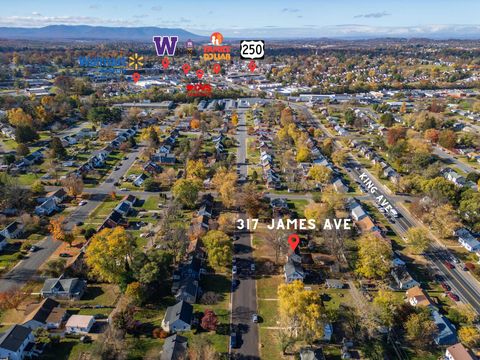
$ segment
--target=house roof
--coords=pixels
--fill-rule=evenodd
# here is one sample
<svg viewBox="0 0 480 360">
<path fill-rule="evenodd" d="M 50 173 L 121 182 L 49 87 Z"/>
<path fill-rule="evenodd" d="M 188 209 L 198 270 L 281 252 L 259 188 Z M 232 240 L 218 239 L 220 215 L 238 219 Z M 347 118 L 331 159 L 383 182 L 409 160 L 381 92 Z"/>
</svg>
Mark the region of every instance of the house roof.
<svg viewBox="0 0 480 360">
<path fill-rule="evenodd" d="M 113 210 L 110 214 L 109 219 L 115 222 L 115 223 L 119 223 L 122 219 L 122 214 L 115 210 Z"/>
<path fill-rule="evenodd" d="M 180 282 L 178 291 L 176 295 L 178 297 L 185 295 L 196 298 L 198 291 L 198 282 L 193 279 L 191 277 L 181 280 Z"/>
<path fill-rule="evenodd" d="M 119 203 L 115 209 L 121 211 L 126 212 L 130 211 L 131 206 L 130 205 L 128 202 L 122 201 L 123 202 Z"/>
<path fill-rule="evenodd" d="M 300 359 L 303 360 L 324 360 L 325 358 L 323 351 L 321 348 L 311 349 L 313 348 L 302 348 L 300 351 Z"/>
<path fill-rule="evenodd" d="M 187 347 L 187 338 L 176 334 L 165 339 L 160 359 L 163 360 L 179 360 L 184 359 Z"/>
<path fill-rule="evenodd" d="M 25 323 L 31 320 L 34 320 L 39 322 L 45 324 L 47 319 L 51 314 L 53 309 L 59 306 L 58 302 L 50 298 L 46 298 L 35 306 L 27 315 L 24 320 L 24 324 Z"/>
<path fill-rule="evenodd" d="M 290 257 L 289 257 L 286 264 L 285 265 L 285 275 L 288 277 L 296 273 L 297 273 L 303 277 L 304 275 L 304 271 L 300 263 L 299 263 L 295 261 Z"/>
<path fill-rule="evenodd" d="M 72 315 L 68 320 L 65 326 L 68 327 L 87 328 L 89 325 L 92 319 L 94 319 L 94 316 L 90 315 Z"/>
<path fill-rule="evenodd" d="M 21 346 L 25 341 L 31 333 L 31 329 L 27 327 L 20 325 L 16 324 L 11 327 L 4 333 L 0 335 L 0 348 L 2 348 L 13 352 L 17 352 Z"/>
<path fill-rule="evenodd" d="M 356 222 L 357 227 L 359 228 L 361 232 L 369 231 L 375 227 L 375 225 L 372 220 L 369 216 L 365 216 L 364 218 Z"/>
<path fill-rule="evenodd" d="M 193 309 L 192 305 L 184 301 L 181 301 L 176 304 L 167 308 L 165 315 L 165 321 L 171 323 L 176 322 L 174 321 L 180 320 L 190 325 L 192 319 Z"/>
<path fill-rule="evenodd" d="M 64 188 L 60 188 L 47 194 L 47 197 L 51 197 L 54 196 L 59 197 L 63 197 L 67 195 L 66 190 L 65 192 Z"/>
<path fill-rule="evenodd" d="M 451 342 L 454 338 L 455 340 L 452 342 L 456 342 L 457 340 L 456 330 L 447 318 L 442 315 L 437 311 L 432 311 L 432 316 L 438 330 L 438 334 L 436 336 L 436 342 L 439 344 L 453 343 Z"/>
<path fill-rule="evenodd" d="M 409 301 L 414 298 L 415 298 L 417 302 L 416 306 L 428 306 L 432 304 L 428 295 L 425 291 L 418 286 L 414 286 L 406 291 L 406 295 Z"/>
<path fill-rule="evenodd" d="M 133 203 L 131 204 L 135 204 L 136 200 L 136 197 L 134 195 L 130 194 L 126 195 L 122 200 L 123 201 L 127 201 Z"/>
<path fill-rule="evenodd" d="M 474 360 L 474 356 L 473 358 L 469 350 L 464 347 L 462 343 L 457 343 L 447 348 L 447 350 L 451 355 L 453 359 L 454 360 Z"/>
<path fill-rule="evenodd" d="M 65 278 L 67 279 L 59 278 L 51 278 L 45 280 L 43 288 L 42 287 L 42 292 L 50 292 L 54 290 L 58 292 L 67 292 L 73 294 L 78 292 L 85 287 L 85 281 L 78 278 Z"/>
<path fill-rule="evenodd" d="M 6 226 L 5 229 L 6 230 L 10 233 L 12 233 L 16 231 L 19 227 L 21 225 L 20 222 L 16 221 L 13 221 L 13 222 Z"/>
</svg>

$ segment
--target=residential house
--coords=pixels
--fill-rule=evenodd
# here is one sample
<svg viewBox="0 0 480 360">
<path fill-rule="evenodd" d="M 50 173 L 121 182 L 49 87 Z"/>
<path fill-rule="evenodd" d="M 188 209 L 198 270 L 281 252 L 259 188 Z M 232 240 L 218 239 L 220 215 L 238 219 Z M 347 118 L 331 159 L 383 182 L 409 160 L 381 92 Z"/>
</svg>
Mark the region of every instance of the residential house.
<svg viewBox="0 0 480 360">
<path fill-rule="evenodd" d="M 160 156 L 159 155 L 158 160 L 161 165 L 175 165 L 176 161 L 176 157 L 172 155 L 166 155 L 164 156 Z"/>
<path fill-rule="evenodd" d="M 22 235 L 23 231 L 23 224 L 17 221 L 14 221 L 8 225 L 3 229 L 0 231 L 0 235 L 3 235 L 5 238 L 10 239 L 14 239 L 18 238 Z"/>
<path fill-rule="evenodd" d="M 420 285 L 417 281 L 413 279 L 406 268 L 407 267 L 395 267 L 391 270 L 391 274 L 400 290 L 406 290 L 411 288 L 415 286 L 419 286 Z"/>
<path fill-rule="evenodd" d="M 48 193 L 46 197 L 54 199 L 57 204 L 59 204 L 63 202 L 67 196 L 67 193 L 64 188 L 60 188 L 52 192 Z"/>
<path fill-rule="evenodd" d="M 115 208 L 114 210 L 126 217 L 131 210 L 131 206 L 130 203 L 125 201 L 121 201 Z"/>
<path fill-rule="evenodd" d="M 360 204 L 357 203 L 352 209 L 351 207 L 351 214 L 352 218 L 356 221 L 358 221 L 362 219 L 367 216 L 367 215 L 363 208 Z"/>
<path fill-rule="evenodd" d="M 161 173 L 162 171 L 162 170 L 161 166 L 152 161 L 148 161 L 144 167 L 143 168 L 144 171 L 152 175 Z"/>
<path fill-rule="evenodd" d="M 437 327 L 437 333 L 434 338 L 435 343 L 438 345 L 452 345 L 458 343 L 457 333 L 455 328 L 447 318 L 439 313 L 439 312 L 435 310 L 431 312 L 434 321 Z"/>
<path fill-rule="evenodd" d="M 35 207 L 35 214 L 41 216 L 49 216 L 56 212 L 60 210 L 55 199 L 56 198 L 49 198 L 46 200 L 40 205 Z"/>
<path fill-rule="evenodd" d="M 271 200 L 270 204 L 271 208 L 272 206 L 273 216 L 278 217 L 276 216 L 281 216 L 289 214 L 290 212 L 287 201 L 285 198 L 277 198 Z"/>
<path fill-rule="evenodd" d="M 175 295 L 175 299 L 178 301 L 185 301 L 192 304 L 196 302 L 199 295 L 200 290 L 198 281 L 194 279 L 190 278 L 185 278 L 178 283 L 178 289 Z"/>
<path fill-rule="evenodd" d="M 480 250 L 480 243 L 467 228 L 460 228 L 454 232 L 454 235 L 458 237 L 458 242 L 467 250 L 471 252 L 475 252 L 479 250 Z"/>
<path fill-rule="evenodd" d="M 325 356 L 322 349 L 320 348 L 302 348 L 299 353 L 300 355 L 300 360 L 325 360 Z"/>
<path fill-rule="evenodd" d="M 466 179 L 464 177 L 457 173 L 453 170 L 449 168 L 446 168 L 443 173 L 443 176 L 449 181 L 453 183 L 457 186 L 462 187 L 465 185 L 466 181 Z"/>
<path fill-rule="evenodd" d="M 433 304 L 427 292 L 422 289 L 418 286 L 414 286 L 406 291 L 406 293 L 407 301 L 413 306 L 433 306 Z"/>
<path fill-rule="evenodd" d="M 72 299 L 79 300 L 82 296 L 85 291 L 86 287 L 86 281 L 78 278 L 64 278 L 63 279 L 61 275 L 59 278 L 50 278 L 45 280 L 41 293 L 42 297 L 49 297 L 61 299 Z"/>
<path fill-rule="evenodd" d="M 30 328 L 33 330 L 40 327 L 47 329 L 58 329 L 66 317 L 66 309 L 60 308 L 60 304 L 56 301 L 50 298 L 46 298 L 39 303 L 31 305 L 27 308 L 26 312 L 26 316 L 22 325 Z"/>
<path fill-rule="evenodd" d="M 461 343 L 457 343 L 448 347 L 445 352 L 445 359 L 448 360 L 476 360 L 477 358 L 466 348 Z"/>
<path fill-rule="evenodd" d="M 123 218 L 122 214 L 114 209 L 109 215 L 108 217 L 101 226 L 100 228 L 102 229 L 106 227 L 110 228 L 114 228 L 117 226 L 125 226 L 127 225 L 127 221 Z"/>
<path fill-rule="evenodd" d="M 148 177 L 147 176 L 145 173 L 141 173 L 133 182 L 133 184 L 138 187 L 140 187 Z"/>
<path fill-rule="evenodd" d="M 341 178 L 336 178 L 333 182 L 333 186 L 336 191 L 341 193 L 345 193 L 348 192 L 348 188 L 344 183 Z"/>
<path fill-rule="evenodd" d="M 186 359 L 187 351 L 187 338 L 179 335 L 175 334 L 165 339 L 160 358 L 160 360 L 181 360 Z"/>
<path fill-rule="evenodd" d="M 66 332 L 69 333 L 81 334 L 85 334 L 89 333 L 95 322 L 95 317 L 91 315 L 72 315 L 67 321 L 65 328 Z"/>
<path fill-rule="evenodd" d="M 320 340 L 327 342 L 330 342 L 333 335 L 333 327 L 332 323 L 328 322 L 324 325 L 323 337 Z"/>
<path fill-rule="evenodd" d="M 335 279 L 326 279 L 325 284 L 327 288 L 342 289 L 344 288 L 344 284 L 341 280 Z"/>
<path fill-rule="evenodd" d="M 357 220 L 355 224 L 361 233 L 364 233 L 369 231 L 373 231 L 377 228 L 376 227 L 371 217 L 367 215 L 360 220 L 358 222 Z"/>
<path fill-rule="evenodd" d="M 128 194 L 130 195 L 126 195 L 122 198 L 122 202 L 124 202 L 128 203 L 131 207 L 135 206 L 137 199 L 134 195 Z"/>
<path fill-rule="evenodd" d="M 168 332 L 187 331 L 191 330 L 191 323 L 193 315 L 193 306 L 185 301 L 181 301 L 176 304 L 167 308 L 165 315 L 162 321 L 162 329 Z"/>
<path fill-rule="evenodd" d="M 305 277 L 305 273 L 302 266 L 301 265 L 301 259 L 298 255 L 294 254 L 291 254 L 293 255 L 287 256 L 287 261 L 285 265 L 284 266 L 284 274 L 286 283 L 289 283 L 293 281 L 298 280 L 303 281 Z"/>
<path fill-rule="evenodd" d="M 30 355 L 32 349 L 34 345 L 34 337 L 31 329 L 27 327 L 20 325 L 16 324 L 7 329 L 3 334 L 0 334 L 0 359 L 17 360 L 22 360 Z"/>
</svg>

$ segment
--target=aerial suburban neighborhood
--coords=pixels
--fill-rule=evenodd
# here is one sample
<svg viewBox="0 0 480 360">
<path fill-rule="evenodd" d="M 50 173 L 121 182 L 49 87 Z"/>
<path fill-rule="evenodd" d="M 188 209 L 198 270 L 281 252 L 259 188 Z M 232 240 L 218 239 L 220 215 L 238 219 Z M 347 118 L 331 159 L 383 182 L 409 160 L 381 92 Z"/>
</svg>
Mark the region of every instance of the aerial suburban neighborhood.
<svg viewBox="0 0 480 360">
<path fill-rule="evenodd" d="M 390 11 L 366 13 L 352 2 L 351 17 L 363 25 L 336 36 L 329 27 L 276 25 L 303 22 L 310 9 L 320 14 L 319 5 L 302 1 L 286 6 L 266 1 L 272 10 L 256 3 L 263 17 L 238 12 L 249 19 L 243 26 L 220 22 L 218 26 L 193 26 L 188 18 L 194 8 L 212 17 L 226 10 L 186 0 L 191 8 L 176 23 L 160 17 L 176 4 L 157 6 L 136 2 L 131 22 L 112 22 L 103 2 L 72 5 L 50 0 L 34 5 L 21 1 L 0 17 L 0 360 L 44 359 L 48 360 L 131 359 L 191 360 L 230 359 L 359 359 L 470 360 L 480 354 L 480 27 L 458 25 L 434 30 L 421 26 L 411 34 Z M 468 10 L 429 1 L 433 17 L 459 11 L 469 24 Z M 384 17 L 393 19 L 391 25 L 374 27 Z M 255 28 L 253 21 L 265 22 L 263 30 Z M 142 14 L 141 7 L 149 7 L 153 15 Z"/>
</svg>

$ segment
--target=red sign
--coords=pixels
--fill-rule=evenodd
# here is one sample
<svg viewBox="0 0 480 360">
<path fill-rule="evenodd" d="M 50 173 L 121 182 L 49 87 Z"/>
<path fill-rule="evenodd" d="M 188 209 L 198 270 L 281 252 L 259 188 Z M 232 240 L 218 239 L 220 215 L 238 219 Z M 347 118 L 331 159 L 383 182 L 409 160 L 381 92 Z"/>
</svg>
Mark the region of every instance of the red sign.
<svg viewBox="0 0 480 360">
<path fill-rule="evenodd" d="M 189 96 L 196 97 L 206 97 L 211 96 L 212 90 L 212 88 L 210 84 L 204 84 L 198 83 L 196 84 L 187 84 L 186 88 L 188 97 Z"/>
</svg>

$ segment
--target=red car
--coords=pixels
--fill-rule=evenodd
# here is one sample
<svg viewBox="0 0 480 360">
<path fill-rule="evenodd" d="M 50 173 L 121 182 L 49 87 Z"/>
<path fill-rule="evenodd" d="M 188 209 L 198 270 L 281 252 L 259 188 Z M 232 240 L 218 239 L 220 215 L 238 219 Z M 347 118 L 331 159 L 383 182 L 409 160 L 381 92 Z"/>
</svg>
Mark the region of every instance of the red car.
<svg viewBox="0 0 480 360">
<path fill-rule="evenodd" d="M 451 287 L 447 284 L 443 282 L 441 283 L 440 284 L 444 291 L 450 291 L 451 289 Z"/>
<path fill-rule="evenodd" d="M 447 261 L 445 261 L 445 266 L 449 269 L 451 270 L 455 268 L 455 266 L 451 263 Z"/>
<path fill-rule="evenodd" d="M 456 302 L 460 300 L 458 296 L 458 295 L 455 294 L 451 292 L 447 292 L 447 294 L 452 300 Z"/>
</svg>

